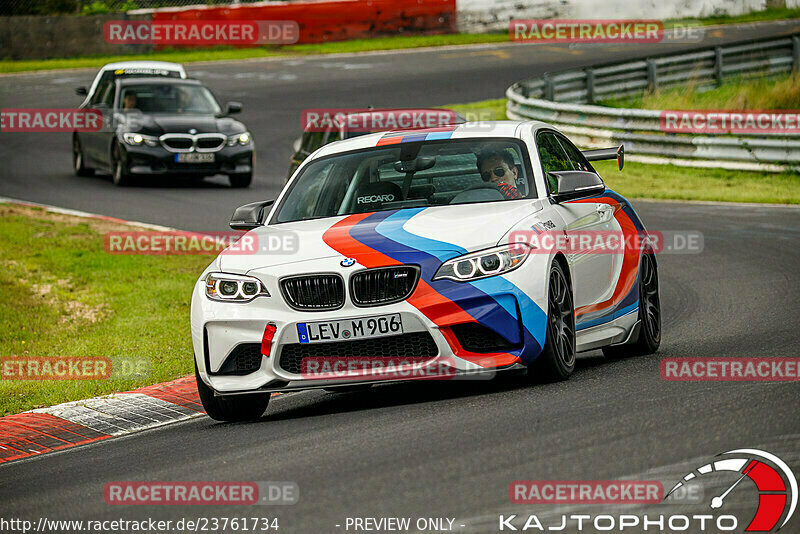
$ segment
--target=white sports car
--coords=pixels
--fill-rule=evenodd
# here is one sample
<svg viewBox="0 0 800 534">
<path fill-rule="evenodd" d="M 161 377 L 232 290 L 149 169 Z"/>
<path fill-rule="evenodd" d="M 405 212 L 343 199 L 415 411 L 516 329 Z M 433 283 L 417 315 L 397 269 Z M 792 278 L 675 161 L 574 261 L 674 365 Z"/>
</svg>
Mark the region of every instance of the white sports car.
<svg viewBox="0 0 800 534">
<path fill-rule="evenodd" d="M 397 379 L 465 378 L 517 369 L 547 380 L 567 379 L 574 370 L 576 352 L 602 348 L 607 354 L 655 352 L 660 344 L 660 308 L 655 251 L 642 224 L 628 201 L 607 187 L 589 162 L 600 159 L 623 159 L 622 148 L 580 151 L 562 133 L 542 122 L 504 121 L 372 134 L 325 145 L 303 162 L 275 201 L 258 202 L 237 208 L 230 225 L 260 244 L 251 253 L 225 251 L 203 272 L 193 292 L 191 322 L 198 389 L 208 415 L 225 421 L 260 418 L 273 391 L 362 386 Z M 285 243 L 284 249 L 263 253 L 267 243 Z"/>
</svg>

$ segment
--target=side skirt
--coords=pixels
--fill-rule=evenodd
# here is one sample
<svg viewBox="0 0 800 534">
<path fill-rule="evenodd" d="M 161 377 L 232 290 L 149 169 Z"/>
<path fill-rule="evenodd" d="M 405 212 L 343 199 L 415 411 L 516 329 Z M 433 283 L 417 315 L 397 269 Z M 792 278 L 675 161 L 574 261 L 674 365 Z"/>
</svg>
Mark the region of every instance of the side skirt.
<svg viewBox="0 0 800 534">
<path fill-rule="evenodd" d="M 623 344 L 634 338 L 638 332 L 640 324 L 638 317 L 638 308 L 629 313 L 610 322 L 577 331 L 576 342 L 576 348 L 577 352 L 581 352 L 591 350 L 609 345 Z"/>
</svg>

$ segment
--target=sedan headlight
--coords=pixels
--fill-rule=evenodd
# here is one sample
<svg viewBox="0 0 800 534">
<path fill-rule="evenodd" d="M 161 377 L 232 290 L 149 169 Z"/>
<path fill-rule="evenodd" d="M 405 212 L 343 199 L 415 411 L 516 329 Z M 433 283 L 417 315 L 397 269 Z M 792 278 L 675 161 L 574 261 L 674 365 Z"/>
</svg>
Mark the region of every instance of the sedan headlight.
<svg viewBox="0 0 800 534">
<path fill-rule="evenodd" d="M 143 144 L 147 144 L 149 146 L 158 146 L 160 140 L 156 137 L 132 132 L 123 133 L 123 139 L 128 145 L 138 146 Z"/>
<path fill-rule="evenodd" d="M 249 276 L 221 273 L 211 273 L 207 275 L 205 282 L 205 289 L 206 295 L 209 299 L 217 301 L 236 302 L 248 302 L 259 296 L 271 296 L 261 281 L 256 278 Z"/>
<path fill-rule="evenodd" d="M 228 137 L 227 142 L 227 146 L 233 146 L 237 144 L 242 145 L 246 145 L 250 143 L 251 137 L 249 132 L 242 132 L 244 133 L 234 135 Z"/>
<path fill-rule="evenodd" d="M 507 273 L 519 267 L 527 257 L 531 249 L 530 245 L 523 243 L 513 243 L 457 257 L 443 263 L 434 275 L 433 280 L 442 279 L 448 279 L 460 282 L 466 282 Z"/>
</svg>

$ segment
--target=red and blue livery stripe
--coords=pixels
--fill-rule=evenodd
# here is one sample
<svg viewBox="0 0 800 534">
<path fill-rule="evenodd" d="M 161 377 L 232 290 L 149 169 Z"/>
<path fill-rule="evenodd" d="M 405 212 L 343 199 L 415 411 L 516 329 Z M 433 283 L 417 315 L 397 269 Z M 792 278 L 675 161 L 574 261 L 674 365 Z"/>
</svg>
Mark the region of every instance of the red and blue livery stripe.
<svg viewBox="0 0 800 534">
<path fill-rule="evenodd" d="M 544 343 L 546 323 L 546 315 L 524 292 L 502 277 L 493 277 L 471 282 L 432 279 L 442 262 L 466 253 L 466 250 L 453 244 L 426 238 L 408 232 L 403 227 L 406 222 L 426 208 L 416 208 L 347 216 L 324 233 L 323 239 L 328 245 L 344 255 L 354 258 L 367 268 L 390 265 L 413 264 L 421 266 L 421 277 L 416 290 L 407 301 L 437 325 L 456 355 L 485 367 L 500 367 L 519 362 L 528 363 L 539 354 Z M 494 331 L 518 348 L 490 354 L 469 352 L 462 347 L 449 327 L 464 323 L 478 323 Z"/>
</svg>

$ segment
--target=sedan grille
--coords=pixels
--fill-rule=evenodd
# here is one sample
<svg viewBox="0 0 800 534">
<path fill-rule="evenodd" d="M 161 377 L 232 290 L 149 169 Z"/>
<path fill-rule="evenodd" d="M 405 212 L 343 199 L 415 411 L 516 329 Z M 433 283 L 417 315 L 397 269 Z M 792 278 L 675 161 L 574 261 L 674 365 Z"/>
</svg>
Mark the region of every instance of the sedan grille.
<svg viewBox="0 0 800 534">
<path fill-rule="evenodd" d="M 351 357 L 362 358 L 366 357 L 373 358 L 435 358 L 438 354 L 438 349 L 431 335 L 427 332 L 414 332 L 400 335 L 367 339 L 313 344 L 287 344 L 282 347 L 279 362 L 281 368 L 290 373 L 301 374 L 302 359 L 310 357 L 317 358 L 325 357 L 338 358 L 346 358 Z"/>
<path fill-rule="evenodd" d="M 402 301 L 409 297 L 412 293 L 419 277 L 419 269 L 414 266 L 391 267 L 370 269 L 358 272 L 351 277 L 350 284 L 351 297 L 356 306 L 373 306 L 387 304 Z"/>
<path fill-rule="evenodd" d="M 168 137 L 161 140 L 166 148 L 174 150 L 187 151 L 192 149 L 193 145 L 193 141 L 191 138 L 177 137 Z"/>
<path fill-rule="evenodd" d="M 221 148 L 225 142 L 225 139 L 220 137 L 201 137 L 196 140 L 196 146 L 198 150 L 202 151 L 213 150 L 217 150 Z"/>
<path fill-rule="evenodd" d="M 317 311 L 333 310 L 342 307 L 344 303 L 345 291 L 342 277 L 335 274 L 320 274 L 311 276 L 305 275 L 285 278 L 279 283 L 284 298 L 290 307 L 298 310 Z"/>
<path fill-rule="evenodd" d="M 223 148 L 227 140 L 226 135 L 211 133 L 198 134 L 194 135 L 188 134 L 172 134 L 162 135 L 160 139 L 164 148 L 171 152 L 190 152 L 194 151 L 201 152 L 214 152 Z"/>
</svg>

